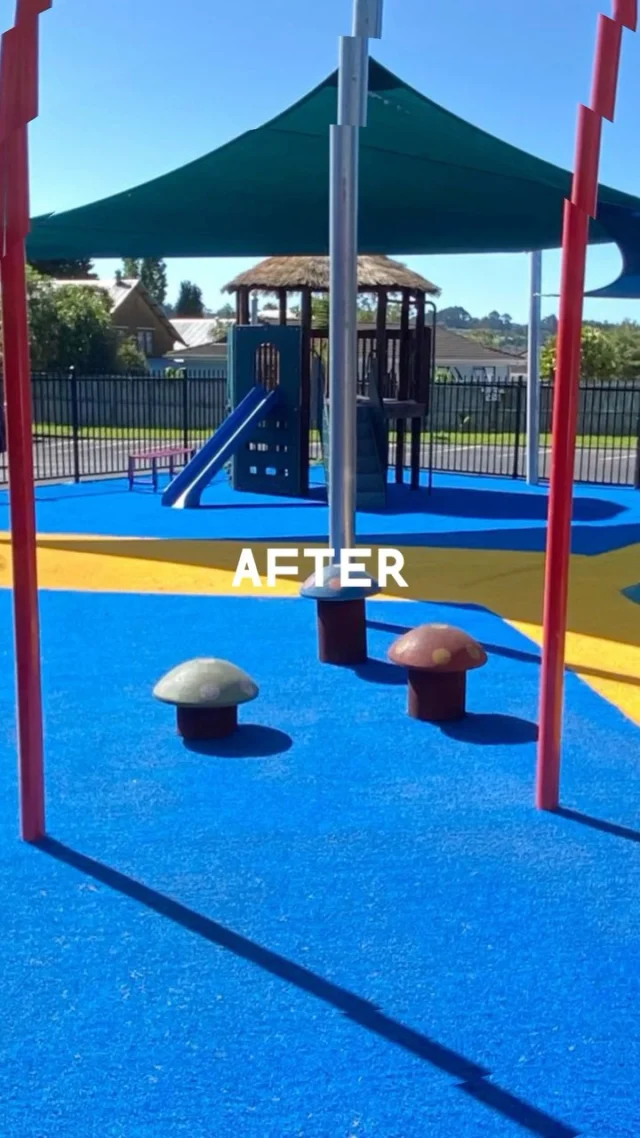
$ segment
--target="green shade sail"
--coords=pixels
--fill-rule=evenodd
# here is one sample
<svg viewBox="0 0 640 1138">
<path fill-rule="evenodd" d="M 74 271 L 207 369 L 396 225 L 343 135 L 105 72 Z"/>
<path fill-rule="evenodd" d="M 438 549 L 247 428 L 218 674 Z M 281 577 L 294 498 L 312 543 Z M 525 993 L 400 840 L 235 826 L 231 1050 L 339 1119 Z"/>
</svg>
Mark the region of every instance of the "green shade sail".
<svg viewBox="0 0 640 1138">
<path fill-rule="evenodd" d="M 329 125 L 336 121 L 337 79 L 336 72 L 296 104 L 265 125 L 179 169 L 136 188 L 83 207 L 34 219 L 27 250 L 31 259 L 134 256 L 213 257 L 326 254 L 328 250 L 329 176 Z M 360 243 L 361 253 L 432 254 L 513 252 L 560 246 L 563 200 L 570 188 L 569 173 L 503 142 L 444 110 L 372 60 L 368 104 L 369 125 L 361 132 Z M 640 211 L 639 199 L 601 186 L 599 202 L 624 213 Z M 612 241 L 609 231 L 600 222 L 592 224 L 592 242 Z"/>
</svg>

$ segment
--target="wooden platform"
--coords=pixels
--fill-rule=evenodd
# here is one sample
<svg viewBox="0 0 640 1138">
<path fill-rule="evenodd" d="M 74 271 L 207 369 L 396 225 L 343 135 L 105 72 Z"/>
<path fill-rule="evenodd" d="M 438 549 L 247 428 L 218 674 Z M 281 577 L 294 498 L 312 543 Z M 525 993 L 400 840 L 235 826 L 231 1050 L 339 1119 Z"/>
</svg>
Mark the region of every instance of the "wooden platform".
<svg viewBox="0 0 640 1138">
<path fill-rule="evenodd" d="M 408 400 L 402 400 L 384 399 L 383 404 L 384 414 L 386 419 L 406 419 L 423 418 L 426 413 L 426 404 Z"/>
</svg>

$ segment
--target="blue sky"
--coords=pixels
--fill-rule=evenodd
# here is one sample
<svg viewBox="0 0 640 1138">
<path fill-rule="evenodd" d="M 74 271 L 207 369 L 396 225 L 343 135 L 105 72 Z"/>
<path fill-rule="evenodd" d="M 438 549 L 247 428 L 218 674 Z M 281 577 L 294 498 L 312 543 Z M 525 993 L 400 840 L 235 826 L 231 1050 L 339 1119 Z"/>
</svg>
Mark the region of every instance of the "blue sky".
<svg viewBox="0 0 640 1138">
<path fill-rule="evenodd" d="M 209 0 L 54 0 L 53 9 L 41 18 L 41 114 L 31 133 L 32 212 L 62 209 L 92 201 L 173 169 L 272 117 L 327 75 L 336 64 L 338 35 L 350 32 L 351 0 L 245 0 L 240 4 L 215 4 Z M 373 48 L 379 60 L 431 98 L 488 131 L 566 168 L 572 163 L 577 102 L 588 101 L 597 12 L 606 9 L 606 0 L 482 0 L 385 0 L 384 39 Z M 494 309 L 526 320 L 528 267 L 526 256 L 406 258 L 443 289 L 441 305 L 460 304 L 477 316 Z M 640 195 L 638 116 L 640 105 L 640 36 L 625 33 L 617 118 L 604 132 L 601 181 Z M 252 260 L 169 261 L 170 298 L 185 276 L 200 283 L 208 306 L 218 307 L 220 287 Z M 615 246 L 590 251 L 587 287 L 602 285 L 616 277 L 621 260 Z M 585 316 L 598 319 L 640 318 L 640 301 L 586 301 Z M 559 255 L 546 253 L 543 292 L 557 292 Z M 0 0 L 0 23 L 6 28 L 13 20 L 13 0 Z M 101 275 L 114 272 L 115 262 L 98 262 Z M 555 310 L 556 300 L 544 301 L 544 312 Z"/>
</svg>

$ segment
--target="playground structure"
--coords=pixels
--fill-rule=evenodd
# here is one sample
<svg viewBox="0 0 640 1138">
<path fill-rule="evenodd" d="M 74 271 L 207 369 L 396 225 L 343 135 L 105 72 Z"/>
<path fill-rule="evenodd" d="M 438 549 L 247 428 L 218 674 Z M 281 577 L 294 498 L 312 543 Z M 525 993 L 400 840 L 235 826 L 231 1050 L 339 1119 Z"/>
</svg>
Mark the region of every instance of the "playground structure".
<svg viewBox="0 0 640 1138">
<path fill-rule="evenodd" d="M 440 290 L 427 279 L 398 262 L 382 256 L 360 256 L 357 265 L 357 295 L 376 299 L 371 324 L 357 329 L 357 509 L 384 507 L 389 457 L 389 426 L 393 424 L 396 483 L 404 483 L 406 467 L 410 465 L 410 483 L 415 490 L 419 484 L 420 435 L 429 407 L 429 390 L 433 378 L 435 341 L 435 299 Z M 321 430 L 327 483 L 330 487 L 330 406 L 328 372 L 330 330 L 313 319 L 313 297 L 329 295 L 329 259 L 325 257 L 270 257 L 232 280 L 224 290 L 235 295 L 237 327 L 242 328 L 250 324 L 251 294 L 277 294 L 280 328 L 290 324 L 291 301 L 300 302 L 300 314 L 295 326 L 300 328 L 300 496 L 308 493 L 309 433 L 313 424 Z M 389 328 L 389 314 L 392 303 L 400 310 L 399 328 Z M 410 462 L 406 462 L 406 441 L 410 446 Z"/>
<path fill-rule="evenodd" d="M 3 146 L 2 178 L 4 203 L 1 272 L 13 546 L 22 835 L 34 841 L 45 833 L 42 722 L 29 355 L 25 284 L 25 240 L 29 228 L 28 199 L 27 124 L 37 116 L 37 31 L 39 14 L 51 7 L 51 0 L 18 0 L 15 27 L 3 36 L 0 70 L 0 140 Z M 597 175 L 602 117 L 613 120 L 622 28 L 637 28 L 637 0 L 614 0 L 614 18 L 601 17 L 595 67 L 592 108 L 581 107 L 572 195 L 565 205 L 562 280 L 554 420 L 560 426 L 554 438 L 545 606 L 540 746 L 537 805 L 548 810 L 558 806 L 562 702 L 574 451 L 584 271 L 590 219 L 595 217 L 598 201 Z M 357 463 L 357 261 L 358 131 L 366 122 L 369 37 L 381 36 L 381 0 L 355 0 L 353 36 L 342 39 L 338 95 L 338 124 L 331 128 L 330 313 L 330 545 L 339 551 L 353 546 Z M 233 437 L 201 450 L 199 467 L 190 470 L 192 481 L 175 488 L 177 505 L 195 501 L 213 468 L 231 456 Z M 228 431 L 247 434 L 278 407 L 279 391 L 256 388 L 250 406 Z M 256 456 L 247 472 L 253 476 L 266 474 Z M 308 425 L 308 383 L 300 412 Z M 298 476 L 306 465 L 301 453 Z"/>
<path fill-rule="evenodd" d="M 203 490 L 228 463 L 233 462 L 233 487 L 238 490 L 295 497 L 308 490 L 308 445 L 306 451 L 306 467 L 302 465 L 304 429 L 300 413 L 301 386 L 300 381 L 300 330 L 296 328 L 269 328 L 258 326 L 231 329 L 229 344 L 229 388 L 233 408 L 221 426 L 163 492 L 162 504 L 176 508 L 193 508 L 199 505 Z"/>
<path fill-rule="evenodd" d="M 162 504 L 179 508 L 198 507 L 203 489 L 227 463 L 232 463 L 232 483 L 236 490 L 303 498 L 309 494 L 310 432 L 320 429 L 327 486 L 330 494 L 330 404 L 326 366 L 329 350 L 329 328 L 313 324 L 312 297 L 328 293 L 328 258 L 269 258 L 228 284 L 225 290 L 236 295 L 237 323 L 229 332 L 229 388 L 231 407 L 229 417 L 165 491 Z M 385 508 L 388 467 L 394 465 L 396 483 L 402 484 L 409 464 L 411 489 L 420 487 L 420 437 L 428 411 L 435 342 L 435 304 L 430 298 L 440 291 L 422 276 L 385 257 L 359 258 L 358 294 L 375 297 L 374 325 L 358 329 L 357 378 L 357 510 Z M 276 325 L 250 324 L 251 294 L 277 292 L 280 320 Z M 400 310 L 399 328 L 388 328 L 388 315 L 393 302 Z M 301 297 L 300 320 L 290 320 L 290 300 Z M 425 319 L 429 307 L 432 319 Z"/>
</svg>

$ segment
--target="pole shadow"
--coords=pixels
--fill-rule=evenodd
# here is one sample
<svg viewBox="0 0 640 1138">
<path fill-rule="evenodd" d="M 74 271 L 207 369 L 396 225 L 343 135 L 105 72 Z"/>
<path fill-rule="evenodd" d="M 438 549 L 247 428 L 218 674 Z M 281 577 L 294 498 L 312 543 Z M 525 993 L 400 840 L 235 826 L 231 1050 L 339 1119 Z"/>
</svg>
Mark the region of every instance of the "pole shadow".
<svg viewBox="0 0 640 1138">
<path fill-rule="evenodd" d="M 636 843 L 640 844 L 640 831 L 629 827 L 602 819 L 568 808 L 560 806 L 553 812 L 561 817 L 592 829 Z"/>
<path fill-rule="evenodd" d="M 180 926 L 332 1007 L 366 1030 L 399 1047 L 458 1081 L 459 1089 L 502 1116 L 541 1138 L 578 1138 L 579 1131 L 487 1080 L 491 1072 L 463 1055 L 387 1015 L 373 1003 L 330 981 L 308 969 L 230 929 L 140 882 L 46 835 L 35 844 L 41 851 Z"/>
</svg>

